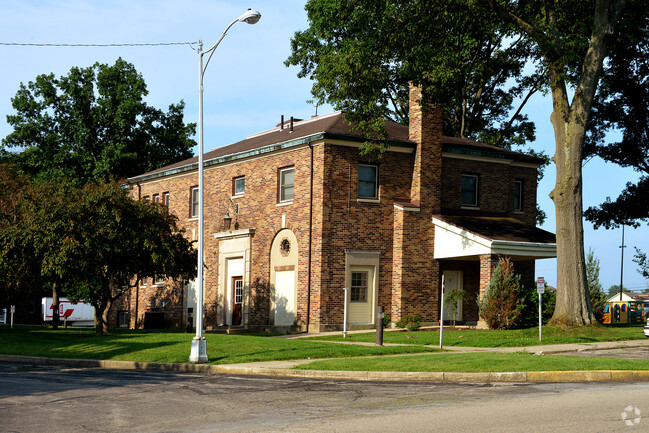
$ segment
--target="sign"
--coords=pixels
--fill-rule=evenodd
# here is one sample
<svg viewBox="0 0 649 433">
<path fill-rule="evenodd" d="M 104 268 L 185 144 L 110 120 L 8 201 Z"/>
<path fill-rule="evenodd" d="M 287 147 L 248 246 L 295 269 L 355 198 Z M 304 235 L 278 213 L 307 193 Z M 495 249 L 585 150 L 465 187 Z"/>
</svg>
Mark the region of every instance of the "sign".
<svg viewBox="0 0 649 433">
<path fill-rule="evenodd" d="M 544 277 L 538 277 L 537 280 L 537 291 L 539 294 L 543 294 L 544 293 L 545 285 Z"/>
<path fill-rule="evenodd" d="M 10 313 L 13 313 L 11 314 L 15 313 L 15 305 L 11 305 L 10 309 Z"/>
</svg>

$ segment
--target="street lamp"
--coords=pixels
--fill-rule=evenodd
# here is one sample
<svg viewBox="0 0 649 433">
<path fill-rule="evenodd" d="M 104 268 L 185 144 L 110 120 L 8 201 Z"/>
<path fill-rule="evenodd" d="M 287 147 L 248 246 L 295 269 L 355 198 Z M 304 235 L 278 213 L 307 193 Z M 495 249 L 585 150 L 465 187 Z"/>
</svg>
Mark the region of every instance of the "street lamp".
<svg viewBox="0 0 649 433">
<path fill-rule="evenodd" d="M 204 362 L 208 361 L 205 339 L 202 334 L 203 328 L 203 281 L 204 259 L 204 217 L 203 210 L 204 206 L 203 195 L 204 186 L 203 180 L 203 79 L 205 71 L 214 52 L 231 27 L 238 22 L 245 22 L 249 24 L 254 24 L 258 22 L 261 17 L 260 13 L 254 10 L 249 9 L 232 22 L 225 30 L 219 39 L 209 50 L 202 51 L 202 40 L 199 40 L 198 50 L 199 60 L 199 109 L 198 132 L 199 145 L 198 154 L 198 175 L 199 179 L 198 194 L 198 258 L 197 281 L 196 335 L 192 341 L 189 362 Z M 210 54 L 204 67 L 203 65 L 203 55 Z"/>
</svg>

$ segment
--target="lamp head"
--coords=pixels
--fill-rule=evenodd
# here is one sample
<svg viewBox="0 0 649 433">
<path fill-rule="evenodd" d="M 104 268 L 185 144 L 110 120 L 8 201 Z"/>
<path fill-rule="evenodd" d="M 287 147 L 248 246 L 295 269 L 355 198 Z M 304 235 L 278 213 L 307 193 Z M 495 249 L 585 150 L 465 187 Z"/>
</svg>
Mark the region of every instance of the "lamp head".
<svg viewBox="0 0 649 433">
<path fill-rule="evenodd" d="M 238 19 L 239 22 L 245 22 L 249 24 L 255 24 L 260 20 L 261 16 L 261 14 L 257 11 L 250 9 L 249 9 L 241 15 Z"/>
</svg>

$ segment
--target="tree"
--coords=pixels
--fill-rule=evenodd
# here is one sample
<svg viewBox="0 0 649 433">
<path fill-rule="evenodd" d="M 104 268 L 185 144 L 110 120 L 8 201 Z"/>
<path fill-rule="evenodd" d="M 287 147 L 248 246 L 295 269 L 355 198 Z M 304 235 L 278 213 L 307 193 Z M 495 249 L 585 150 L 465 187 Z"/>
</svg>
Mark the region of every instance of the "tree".
<svg viewBox="0 0 649 433">
<path fill-rule="evenodd" d="M 183 120 L 184 103 L 171 104 L 167 113 L 147 105 L 143 98 L 148 94 L 144 80 L 131 64 L 119 58 L 113 66 L 97 63 L 90 68 L 73 67 L 67 76 L 57 78 L 52 74 L 38 76 L 34 81 L 20 87 L 12 102 L 17 114 L 7 115 L 7 122 L 15 128 L 2 142 L 1 153 L 2 159 L 12 162 L 24 173 L 37 180 L 65 177 L 74 180 L 77 185 L 123 178 L 151 170 L 191 157 L 194 141 L 189 138 L 195 131 L 195 124 L 185 124 Z"/>
<path fill-rule="evenodd" d="M 635 249 L 636 253 L 633 260 L 640 268 L 638 271 L 644 278 L 649 279 L 649 259 L 646 253 L 644 253 L 636 247 Z"/>
<path fill-rule="evenodd" d="M 28 178 L 17 174 L 14 168 L 4 164 L 0 164 L 0 305 L 15 305 L 18 312 L 26 312 L 33 311 L 34 303 L 39 302 L 42 295 L 42 284 L 39 270 L 40 264 L 33 259 L 34 255 L 31 246 L 23 242 L 18 229 L 24 217 L 23 206 L 25 196 L 30 193 L 31 186 Z M 23 317 L 21 318 L 29 323 L 40 319 L 35 316 L 31 317 Z"/>
<path fill-rule="evenodd" d="M 649 3 L 633 4 L 641 9 L 619 23 L 619 37 L 612 42 L 610 58 L 605 66 L 599 93 L 593 108 L 593 124 L 586 147 L 587 155 L 597 156 L 624 167 L 630 167 L 641 174 L 639 181 L 635 183 L 628 183 L 618 198 L 590 208 L 585 212 L 586 219 L 592 222 L 596 228 L 603 226 L 608 229 L 623 224 L 637 227 L 641 221 L 649 222 L 649 124 L 647 120 L 649 116 Z M 621 131 L 621 141 L 606 142 L 611 137 L 605 133 L 611 130 Z"/>
<path fill-rule="evenodd" d="M 62 293 L 73 300 L 84 299 L 96 308 L 96 329 L 98 336 L 108 331 L 108 317 L 112 304 L 123 292 L 116 289 L 135 285 L 141 276 L 162 276 L 175 279 L 189 280 L 196 275 L 196 252 L 176 224 L 177 218 L 169 213 L 165 205 L 142 201 L 136 201 L 131 198 L 128 190 L 116 182 L 92 184 L 77 188 L 70 180 L 60 179 L 40 183 L 34 186 L 32 193 L 23 206 L 27 214 L 18 229 L 23 243 L 32 246 L 36 261 L 40 263 L 40 275 L 43 280 L 54 292 L 55 296 Z"/>
<path fill-rule="evenodd" d="M 480 317 L 484 318 L 490 329 L 511 329 L 517 326 L 522 316 L 524 305 L 524 299 L 520 285 L 520 275 L 515 274 L 513 264 L 508 257 L 503 258 L 501 257 L 498 264 L 492 273 L 490 282 L 484 297 L 478 301 L 479 311 Z"/>
<path fill-rule="evenodd" d="M 633 14 L 646 14 L 643 0 L 597 0 L 590 2 L 571 0 L 552 2 L 537 0 L 522 2 L 507 0 L 374 2 L 370 1 L 340 2 L 313 0 L 307 4 L 311 28 L 307 32 L 297 33 L 293 40 L 293 56 L 288 63 L 302 65 L 301 75 L 315 79 L 313 94 L 322 99 L 324 94 L 339 106 L 366 114 L 383 115 L 398 93 L 390 90 L 411 81 L 422 85 L 426 102 L 447 102 L 447 92 L 457 88 L 456 78 L 463 75 L 464 68 L 483 68 L 492 74 L 484 57 L 475 55 L 476 63 L 467 62 L 476 39 L 473 25 L 481 36 L 486 28 L 504 41 L 520 40 L 527 50 L 517 59 L 523 63 L 530 59 L 538 68 L 532 73 L 520 68 L 515 72 L 525 74 L 518 83 L 541 87 L 550 93 L 553 103 L 552 124 L 554 128 L 556 150 L 553 159 L 556 169 L 556 184 L 550 196 L 555 203 L 558 259 L 556 308 L 551 323 L 557 325 L 583 325 L 595 321 L 588 298 L 583 242 L 582 173 L 585 140 L 603 66 L 610 44 L 625 28 L 618 25 Z M 326 22 L 344 23 L 339 29 Z M 519 54 L 509 51 L 514 60 Z M 505 99 L 496 103 L 506 105 Z"/>
<path fill-rule="evenodd" d="M 603 318 L 604 306 L 606 302 L 606 298 L 601 284 L 599 280 L 600 266 L 600 262 L 591 249 L 590 248 L 586 256 L 586 270 L 589 292 L 589 298 L 593 312 L 598 321 L 601 322 Z"/>
<path fill-rule="evenodd" d="M 609 298 L 614 295 L 617 294 L 619 294 L 620 290 L 620 286 L 618 285 L 611 285 L 608 290 L 607 293 L 607 294 Z"/>
<path fill-rule="evenodd" d="M 378 2 L 369 0 L 353 1 L 310 0 L 306 5 L 310 28 L 296 33 L 292 39 L 292 54 L 285 63 L 301 67 L 298 76 L 314 80 L 312 94 L 319 102 L 327 102 L 346 111 L 368 132 L 381 136 L 382 119 L 388 118 L 405 124 L 408 119 L 408 85 L 412 80 L 427 86 L 426 91 L 443 101 L 445 135 L 471 138 L 491 144 L 507 147 L 533 140 L 535 127 L 520 110 L 545 80 L 543 72 L 524 76 L 523 69 L 532 52 L 532 47 L 526 38 L 514 34 L 507 26 L 495 19 L 476 20 L 468 3 L 450 0 L 434 2 L 394 1 Z M 365 151 L 373 150 L 373 146 L 366 146 Z"/>
</svg>

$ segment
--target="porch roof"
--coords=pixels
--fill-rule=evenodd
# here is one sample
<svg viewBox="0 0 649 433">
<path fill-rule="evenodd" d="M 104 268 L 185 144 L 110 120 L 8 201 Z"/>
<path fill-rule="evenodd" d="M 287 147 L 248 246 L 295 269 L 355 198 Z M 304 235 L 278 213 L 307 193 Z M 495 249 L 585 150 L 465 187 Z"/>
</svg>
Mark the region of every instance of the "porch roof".
<svg viewBox="0 0 649 433">
<path fill-rule="evenodd" d="M 491 254 L 506 255 L 516 260 L 526 260 L 556 257 L 556 238 L 554 234 L 536 227 L 528 225 L 517 219 L 504 217 L 435 215 L 433 219 L 435 234 L 434 259 L 441 259 L 478 260 L 480 255 Z"/>
</svg>

